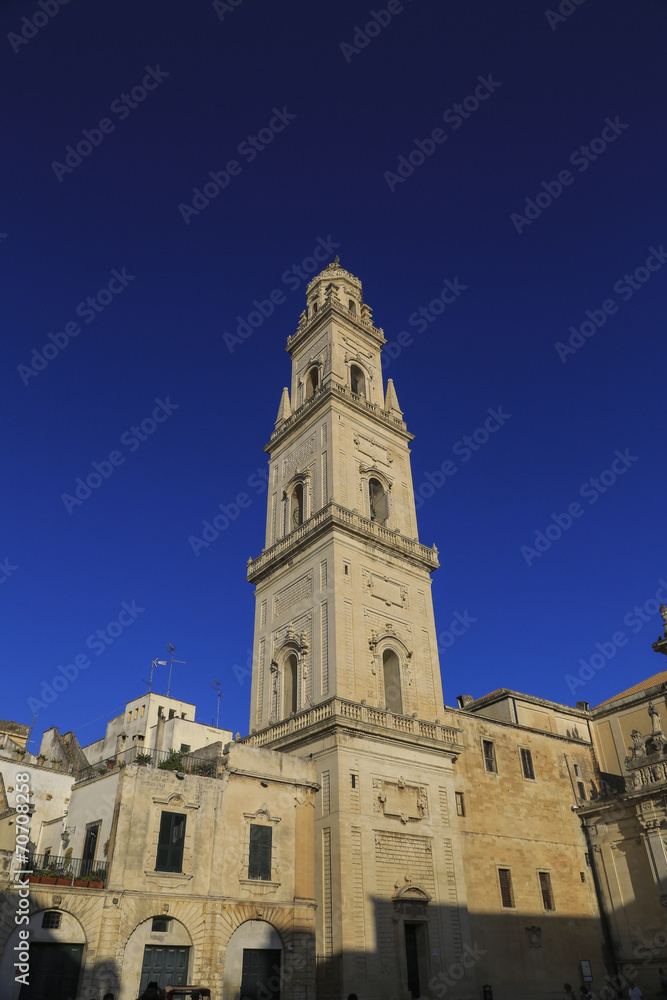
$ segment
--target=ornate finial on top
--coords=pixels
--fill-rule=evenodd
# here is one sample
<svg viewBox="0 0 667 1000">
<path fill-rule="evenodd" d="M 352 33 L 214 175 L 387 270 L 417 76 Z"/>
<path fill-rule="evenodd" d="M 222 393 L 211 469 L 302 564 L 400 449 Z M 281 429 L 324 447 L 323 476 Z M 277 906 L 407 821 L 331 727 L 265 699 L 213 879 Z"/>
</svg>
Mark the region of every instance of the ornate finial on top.
<svg viewBox="0 0 667 1000">
<path fill-rule="evenodd" d="M 663 636 L 659 637 L 657 641 L 652 646 L 653 650 L 659 653 L 662 653 L 667 656 L 667 607 L 662 603 L 660 610 L 665 627 L 663 631 Z"/>
</svg>

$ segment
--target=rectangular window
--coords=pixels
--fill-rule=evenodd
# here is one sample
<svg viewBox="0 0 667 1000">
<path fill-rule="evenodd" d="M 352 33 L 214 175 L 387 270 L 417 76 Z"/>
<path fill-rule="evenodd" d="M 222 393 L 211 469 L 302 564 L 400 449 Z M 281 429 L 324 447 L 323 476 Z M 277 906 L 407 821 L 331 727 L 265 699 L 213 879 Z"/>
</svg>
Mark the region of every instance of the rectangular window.
<svg viewBox="0 0 667 1000">
<path fill-rule="evenodd" d="M 42 928 L 47 929 L 57 929 L 60 927 L 61 917 L 61 913 L 57 911 L 45 911 L 42 920 Z"/>
<path fill-rule="evenodd" d="M 44 867 L 47 867 L 52 852 L 52 848 L 47 848 L 44 852 Z"/>
<path fill-rule="evenodd" d="M 164 933 L 169 932 L 170 918 L 166 917 L 152 917 L 152 927 L 151 929 L 153 933 Z"/>
<path fill-rule="evenodd" d="M 584 871 L 580 872 L 580 878 L 582 883 L 585 883 L 586 881 L 586 876 Z"/>
<path fill-rule="evenodd" d="M 578 797 L 583 800 L 586 800 L 586 793 L 584 783 L 580 781 L 577 782 L 578 793 Z"/>
<path fill-rule="evenodd" d="M 357 776 L 355 773 L 351 773 L 351 786 L 352 788 L 356 788 L 356 780 Z"/>
<path fill-rule="evenodd" d="M 579 765 L 575 763 L 574 766 L 574 774 L 578 779 L 581 775 L 580 769 Z"/>
<path fill-rule="evenodd" d="M 170 720 L 174 718 L 176 714 L 176 710 L 172 709 L 170 709 L 169 712 L 169 720 Z"/>
<path fill-rule="evenodd" d="M 145 713 L 145 705 L 142 705 L 140 711 L 140 716 L 143 717 Z"/>
<path fill-rule="evenodd" d="M 248 879 L 271 880 L 272 827 L 252 824 L 250 827 Z"/>
<path fill-rule="evenodd" d="M 191 745 L 182 743 L 180 746 L 180 752 L 183 753 L 189 753 L 191 749 Z"/>
<path fill-rule="evenodd" d="M 156 864 L 156 871 L 182 872 L 182 865 L 186 819 L 185 815 L 166 812 L 162 812 L 160 826 Z"/>
<path fill-rule="evenodd" d="M 540 888 L 542 896 L 544 909 L 548 911 L 554 910 L 554 906 L 550 874 L 547 872 L 538 872 L 539 878 Z"/>
<path fill-rule="evenodd" d="M 457 815 L 462 817 L 466 816 L 465 809 L 464 792 L 455 792 L 456 805 L 456 809 Z"/>
<path fill-rule="evenodd" d="M 585 861 L 587 866 L 591 868 L 591 864 L 590 857 L 589 853 L 585 853 Z"/>
<path fill-rule="evenodd" d="M 498 869 L 501 894 L 502 906 L 505 908 L 514 908 L 514 903 L 510 869 L 504 869 Z"/>
<path fill-rule="evenodd" d="M 522 749 L 520 750 L 523 775 L 525 779 L 534 779 L 535 777 L 531 751 L 527 749 Z"/>
<path fill-rule="evenodd" d="M 490 773 L 497 773 L 497 769 L 494 743 L 483 739 L 483 750 L 485 770 Z"/>
</svg>

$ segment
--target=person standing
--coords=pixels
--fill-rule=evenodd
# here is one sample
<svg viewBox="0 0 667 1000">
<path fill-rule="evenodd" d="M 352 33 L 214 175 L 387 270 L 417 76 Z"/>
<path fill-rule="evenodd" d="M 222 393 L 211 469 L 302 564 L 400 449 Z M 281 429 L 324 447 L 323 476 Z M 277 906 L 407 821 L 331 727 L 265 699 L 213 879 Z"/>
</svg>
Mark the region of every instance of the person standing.
<svg viewBox="0 0 667 1000">
<path fill-rule="evenodd" d="M 628 992 L 629 1000 L 643 1000 L 643 994 L 640 988 L 633 981 L 629 981 L 629 988 Z"/>
</svg>

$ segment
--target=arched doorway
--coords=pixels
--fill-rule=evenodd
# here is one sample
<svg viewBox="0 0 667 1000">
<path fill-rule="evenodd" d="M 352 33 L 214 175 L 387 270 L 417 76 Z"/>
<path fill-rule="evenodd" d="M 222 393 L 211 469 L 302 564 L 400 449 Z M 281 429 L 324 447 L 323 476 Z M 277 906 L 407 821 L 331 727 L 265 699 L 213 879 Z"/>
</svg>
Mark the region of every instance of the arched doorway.
<svg viewBox="0 0 667 1000">
<path fill-rule="evenodd" d="M 123 958 L 123 983 L 118 1000 L 133 1000 L 142 993 L 150 981 L 157 981 L 159 986 L 187 984 L 193 957 L 192 939 L 186 927 L 178 920 L 167 916 L 163 913 L 155 913 L 136 927 L 128 938 Z"/>
<path fill-rule="evenodd" d="M 283 947 L 281 939 L 275 928 L 264 920 L 247 920 L 232 933 L 225 951 L 223 997 L 241 997 L 245 1000 L 280 1000 L 282 971 L 282 955 Z"/>
</svg>

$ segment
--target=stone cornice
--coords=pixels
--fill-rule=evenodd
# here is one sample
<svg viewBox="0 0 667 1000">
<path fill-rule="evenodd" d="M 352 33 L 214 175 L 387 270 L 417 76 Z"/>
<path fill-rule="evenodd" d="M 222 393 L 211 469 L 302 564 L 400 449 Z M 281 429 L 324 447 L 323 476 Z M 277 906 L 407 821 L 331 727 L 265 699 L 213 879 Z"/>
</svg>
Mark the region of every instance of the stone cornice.
<svg viewBox="0 0 667 1000">
<path fill-rule="evenodd" d="M 306 416 L 310 418 L 328 402 L 335 398 L 343 399 L 349 407 L 357 412 L 375 419 L 383 429 L 390 429 L 409 443 L 415 438 L 407 429 L 404 421 L 360 396 L 354 395 L 348 387 L 332 382 L 317 390 L 311 398 L 303 402 L 300 407 L 281 423 L 272 434 L 270 440 L 264 447 L 264 451 L 271 454 L 290 432 L 297 427 Z"/>
<path fill-rule="evenodd" d="M 324 533 L 338 527 L 366 541 L 380 545 L 397 557 L 406 559 L 431 572 L 439 567 L 436 547 L 431 548 L 376 523 L 339 505 L 332 501 L 293 531 L 262 552 L 260 556 L 247 563 L 247 579 L 255 584 L 282 563 L 293 558 L 300 551 Z"/>
</svg>

